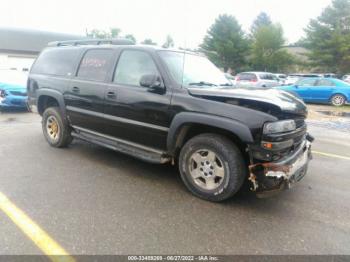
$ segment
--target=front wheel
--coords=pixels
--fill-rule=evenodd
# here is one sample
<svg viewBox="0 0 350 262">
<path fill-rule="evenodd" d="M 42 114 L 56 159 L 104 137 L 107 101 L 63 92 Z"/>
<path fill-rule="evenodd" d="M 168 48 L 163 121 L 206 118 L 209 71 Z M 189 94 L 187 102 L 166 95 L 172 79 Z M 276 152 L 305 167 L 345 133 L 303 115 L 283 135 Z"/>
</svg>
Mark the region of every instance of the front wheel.
<svg viewBox="0 0 350 262">
<path fill-rule="evenodd" d="M 240 189 L 247 174 L 244 160 L 242 154 L 236 145 L 224 136 L 213 134 L 202 134 L 191 139 L 185 144 L 180 153 L 179 160 L 179 168 L 182 180 L 188 189 L 195 195 L 203 199 L 216 202 L 222 201 L 234 195 Z"/>
<path fill-rule="evenodd" d="M 331 101 L 332 105 L 337 106 L 343 106 L 345 104 L 346 100 L 346 99 L 343 95 L 339 94 L 335 94 L 337 95 L 333 95 L 331 99 Z"/>
<path fill-rule="evenodd" d="M 42 117 L 42 129 L 45 137 L 47 141 L 51 146 L 60 148 L 68 146 L 72 140 L 71 132 L 70 128 L 66 122 L 63 118 L 59 108 L 57 107 L 50 107 L 45 110 Z"/>
</svg>

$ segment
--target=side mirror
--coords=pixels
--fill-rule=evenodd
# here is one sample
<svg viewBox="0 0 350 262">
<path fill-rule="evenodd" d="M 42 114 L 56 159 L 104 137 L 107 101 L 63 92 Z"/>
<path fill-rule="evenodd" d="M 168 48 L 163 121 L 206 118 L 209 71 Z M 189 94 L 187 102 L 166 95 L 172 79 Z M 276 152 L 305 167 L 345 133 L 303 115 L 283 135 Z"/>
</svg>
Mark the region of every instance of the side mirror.
<svg viewBox="0 0 350 262">
<path fill-rule="evenodd" d="M 300 87 L 298 85 L 294 85 L 295 89 L 296 88 Z"/>
<path fill-rule="evenodd" d="M 148 75 L 143 75 L 140 80 L 140 82 L 139 82 L 142 87 L 146 87 L 151 89 L 154 90 L 162 90 L 164 89 L 162 83 L 161 77 L 159 75 L 147 74 Z"/>
</svg>

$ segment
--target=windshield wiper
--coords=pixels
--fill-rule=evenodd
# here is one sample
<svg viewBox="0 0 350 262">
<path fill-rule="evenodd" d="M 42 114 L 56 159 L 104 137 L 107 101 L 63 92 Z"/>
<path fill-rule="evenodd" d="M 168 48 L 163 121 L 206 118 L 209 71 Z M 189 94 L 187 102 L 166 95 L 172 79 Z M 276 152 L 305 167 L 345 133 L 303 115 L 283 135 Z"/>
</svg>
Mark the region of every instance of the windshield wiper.
<svg viewBox="0 0 350 262">
<path fill-rule="evenodd" d="M 202 86 L 218 86 L 214 84 L 209 82 L 201 81 L 199 82 L 195 82 L 187 84 L 191 86 L 193 85 Z"/>
</svg>

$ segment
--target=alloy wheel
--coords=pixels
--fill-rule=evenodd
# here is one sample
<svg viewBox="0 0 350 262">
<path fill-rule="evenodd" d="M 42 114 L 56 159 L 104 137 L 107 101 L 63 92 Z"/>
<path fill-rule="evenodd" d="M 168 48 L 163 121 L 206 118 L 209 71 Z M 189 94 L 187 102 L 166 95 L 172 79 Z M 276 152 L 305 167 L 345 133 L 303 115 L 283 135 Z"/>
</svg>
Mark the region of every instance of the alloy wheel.
<svg viewBox="0 0 350 262">
<path fill-rule="evenodd" d="M 191 177 L 196 185 L 202 189 L 209 190 L 214 190 L 218 188 L 222 183 L 224 179 L 225 175 L 225 170 L 223 162 L 217 154 L 210 150 L 206 149 L 202 149 L 196 151 L 190 156 L 188 166 Z"/>
<path fill-rule="evenodd" d="M 55 116 L 52 115 L 48 117 L 46 121 L 46 130 L 49 137 L 53 142 L 55 142 L 59 140 L 60 132 L 60 128 L 57 120 Z"/>
<path fill-rule="evenodd" d="M 344 104 L 345 100 L 345 98 L 341 95 L 336 95 L 332 97 L 332 104 L 336 106 L 340 106 Z"/>
</svg>

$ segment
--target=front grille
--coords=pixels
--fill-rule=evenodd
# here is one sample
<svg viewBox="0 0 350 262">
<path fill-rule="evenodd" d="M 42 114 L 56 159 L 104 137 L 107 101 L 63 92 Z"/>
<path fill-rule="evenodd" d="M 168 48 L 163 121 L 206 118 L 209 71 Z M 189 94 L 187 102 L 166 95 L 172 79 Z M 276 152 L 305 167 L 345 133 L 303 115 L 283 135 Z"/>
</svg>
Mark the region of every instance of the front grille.
<svg viewBox="0 0 350 262">
<path fill-rule="evenodd" d="M 303 118 L 298 118 L 294 119 L 294 120 L 296 124 L 296 128 L 299 128 L 305 125 L 305 119 Z"/>
<path fill-rule="evenodd" d="M 16 91 L 10 91 L 11 94 L 17 96 L 27 96 L 27 93 L 26 92 Z"/>
</svg>

